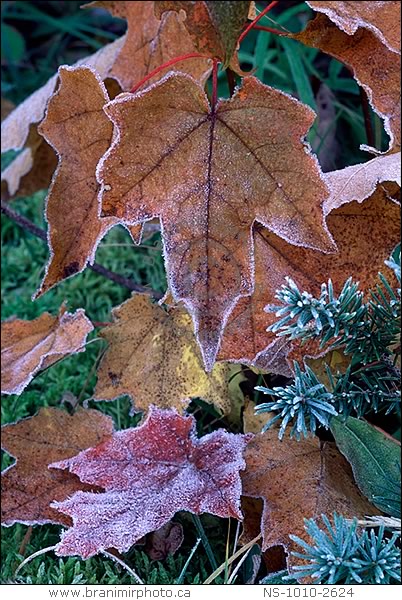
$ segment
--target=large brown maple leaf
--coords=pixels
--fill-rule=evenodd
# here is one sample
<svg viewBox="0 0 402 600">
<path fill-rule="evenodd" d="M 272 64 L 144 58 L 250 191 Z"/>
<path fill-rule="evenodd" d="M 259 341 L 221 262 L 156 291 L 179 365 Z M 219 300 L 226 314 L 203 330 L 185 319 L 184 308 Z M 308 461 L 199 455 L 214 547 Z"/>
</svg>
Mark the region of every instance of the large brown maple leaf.
<svg viewBox="0 0 402 600">
<path fill-rule="evenodd" d="M 251 229 L 256 220 L 292 244 L 310 247 L 331 252 L 335 247 L 324 221 L 321 205 L 328 193 L 316 160 L 302 141 L 314 119 L 313 111 L 287 95 L 264 85 L 252 77 L 245 78 L 241 87 L 230 100 L 221 100 L 216 107 L 211 107 L 203 89 L 188 76 L 176 74 L 168 76 L 142 93 L 121 95 L 104 108 L 115 125 L 118 135 L 98 167 L 98 173 L 102 186 L 103 215 L 117 217 L 124 223 L 133 224 L 156 217 L 161 219 L 166 265 L 174 300 L 183 301 L 192 316 L 206 367 L 210 371 L 214 362 L 226 320 L 240 297 L 249 295 L 253 288 L 253 243 Z"/>
<path fill-rule="evenodd" d="M 291 440 L 283 442 L 278 439 L 278 430 L 274 428 L 262 434 L 256 435 L 245 451 L 246 469 L 242 476 L 244 497 L 263 498 L 263 511 L 261 515 L 255 504 L 247 502 L 243 505 L 245 516 L 242 540 L 245 544 L 261 530 L 263 551 L 275 546 L 281 545 L 289 552 L 297 548 L 296 544 L 290 540 L 289 534 L 297 535 L 305 539 L 304 518 L 318 518 L 321 513 L 331 514 L 336 511 L 349 518 L 360 517 L 376 513 L 376 509 L 360 492 L 354 481 L 351 467 L 333 443 L 322 442 L 316 437 L 305 439 L 301 441 Z M 288 567 L 292 566 L 294 559 L 288 555 Z"/>
</svg>

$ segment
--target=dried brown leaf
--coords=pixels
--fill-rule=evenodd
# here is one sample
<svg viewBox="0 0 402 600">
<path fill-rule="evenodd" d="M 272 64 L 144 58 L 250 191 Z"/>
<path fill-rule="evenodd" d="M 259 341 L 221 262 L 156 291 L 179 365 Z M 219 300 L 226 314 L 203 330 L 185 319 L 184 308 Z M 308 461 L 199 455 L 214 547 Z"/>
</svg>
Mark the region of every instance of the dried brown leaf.
<svg viewBox="0 0 402 600">
<path fill-rule="evenodd" d="M 300 288 L 314 294 L 319 293 L 321 284 L 331 278 L 333 282 L 335 291 L 339 293 L 346 279 L 352 274 L 360 283 L 360 288 L 366 291 L 375 285 L 379 271 L 384 269 L 384 262 L 399 241 L 399 206 L 388 198 L 387 190 L 380 184 L 385 181 L 399 182 L 400 176 L 400 155 L 391 155 L 386 157 L 379 157 L 362 165 L 357 165 L 324 175 L 332 194 L 324 204 L 328 227 L 338 246 L 338 254 L 327 255 L 302 248 L 297 248 L 283 241 L 279 237 L 257 225 L 254 230 L 255 254 L 255 288 L 251 297 L 241 299 L 230 317 L 224 333 L 221 350 L 218 356 L 219 360 L 231 360 L 254 365 L 264 370 L 289 375 L 288 355 L 291 347 L 284 338 L 279 338 L 265 329 L 277 320 L 275 313 L 263 311 L 267 305 L 277 305 L 275 293 L 285 282 L 285 276 L 291 277 Z M 304 348 L 305 354 L 310 354 L 312 349 Z"/>
<path fill-rule="evenodd" d="M 148 296 L 137 294 L 113 311 L 115 323 L 102 329 L 99 334 L 108 341 L 108 348 L 98 370 L 98 381 L 93 397 L 98 400 L 111 400 L 127 393 L 132 398 L 135 411 L 147 411 L 150 403 L 165 408 L 175 407 L 179 412 L 183 412 L 191 398 L 197 397 L 214 404 L 218 411 L 224 414 L 228 413 L 231 407 L 227 384 L 228 368 L 224 365 L 216 365 L 210 374 L 204 372 L 202 358 L 194 336 L 191 318 L 183 308 L 173 308 L 166 311 L 157 304 L 153 304 Z"/>
<path fill-rule="evenodd" d="M 395 182 L 400 188 L 401 184 L 401 153 L 396 153 L 388 156 L 381 156 L 364 163 L 355 165 L 336 171 L 325 174 L 325 178 L 330 189 L 331 193 L 324 206 L 324 210 L 327 215 L 333 210 L 353 201 L 362 202 L 374 194 L 377 188 L 383 183 L 390 182 Z"/>
<path fill-rule="evenodd" d="M 298 34 L 290 34 L 291 37 L 309 46 L 317 48 L 342 62 L 352 70 L 356 80 L 365 90 L 373 110 L 384 120 L 385 129 L 390 137 L 390 150 L 399 149 L 401 144 L 401 121 L 400 102 L 401 98 L 400 69 L 400 56 L 386 47 L 372 31 L 365 29 L 360 29 L 352 36 L 342 31 L 323 14 L 318 14 L 313 21 L 309 22 L 305 30 Z"/>
<path fill-rule="evenodd" d="M 382 1 L 339 1 L 335 2 L 331 1 L 316 1 L 315 0 L 305 2 L 315 11 L 320 12 L 325 14 L 341 29 L 349 35 L 355 34 L 359 28 L 364 28 L 373 32 L 389 50 L 400 53 L 401 49 L 401 5 L 400 1 L 387 0 L 386 2 Z"/>
<path fill-rule="evenodd" d="M 116 126 L 119 135 L 99 166 L 98 173 L 103 185 L 103 215 L 116 217 L 124 223 L 135 223 L 155 217 L 161 218 L 165 259 L 173 296 L 176 301 L 182 300 L 193 317 L 196 333 L 207 369 L 212 369 L 225 321 L 240 297 L 250 294 L 253 284 L 253 250 L 251 227 L 255 219 L 291 243 L 329 251 L 335 248 L 324 224 L 321 205 L 328 194 L 317 163 L 301 140 L 313 122 L 314 113 L 296 100 L 261 83 L 253 77 L 244 78 L 242 86 L 230 100 L 221 100 L 215 109 L 211 109 L 204 90 L 186 75 L 169 75 L 154 86 L 136 95 L 123 94 L 104 108 Z"/>
<path fill-rule="evenodd" d="M 360 517 L 378 512 L 360 492 L 355 484 L 352 471 L 348 463 L 332 443 L 321 443 L 317 437 L 297 441 L 292 439 L 282 442 L 278 439 L 276 430 L 269 430 L 263 434 L 256 435 L 246 448 L 246 471 L 242 474 L 243 496 L 263 499 L 264 505 L 261 521 L 261 531 L 263 536 L 262 549 L 264 551 L 272 546 L 283 545 L 289 554 L 296 547 L 288 537 L 290 533 L 305 539 L 304 518 L 317 518 L 323 513 L 331 514 L 335 511 L 347 517 Z M 245 512 L 246 529 L 248 519 L 255 523 L 256 514 Z M 288 566 L 292 566 L 292 557 L 288 556 Z M 249 541 L 243 534 L 243 542 Z M 291 472 L 291 477 L 284 476 Z"/>
<path fill-rule="evenodd" d="M 66 355 L 84 351 L 87 336 L 94 328 L 85 315 L 83 310 L 79 309 L 73 314 L 66 312 L 63 305 L 58 316 L 54 317 L 48 313 L 44 313 L 36 319 L 31 321 L 17 319 L 3 322 L 1 326 L 1 366 L 2 394 L 20 394 L 33 378 L 36 373 L 42 369 L 46 368 Z"/>
<path fill-rule="evenodd" d="M 123 47 L 119 53 L 110 71 L 109 75 L 116 78 L 124 91 L 128 91 L 156 68 L 177 57 L 195 52 L 196 48 L 183 22 L 183 16 L 173 12 L 162 15 L 160 21 L 155 17 L 153 3 L 148 1 L 120 1 L 96 1 L 84 6 L 86 8 L 99 7 L 108 10 L 113 15 L 127 20 L 128 28 Z M 147 85 L 157 81 L 170 70 L 176 70 L 189 74 L 201 83 L 205 83 L 210 71 L 210 60 L 203 58 L 193 58 L 174 65 L 156 75 L 147 81 Z"/>
<path fill-rule="evenodd" d="M 183 526 L 179 523 L 169 522 L 158 530 L 151 533 L 146 536 L 145 546 L 144 550 L 147 553 L 151 560 L 163 560 L 170 556 L 174 555 L 176 551 L 180 548 L 184 539 Z"/>
<path fill-rule="evenodd" d="M 37 415 L 2 427 L 2 448 L 16 459 L 16 463 L 2 472 L 2 484 L 1 521 L 3 525 L 11 525 L 18 522 L 29 525 L 51 523 L 71 524 L 72 520 L 49 506 L 52 501 L 62 501 L 78 490 L 90 491 L 94 487 L 82 483 L 78 477 L 65 471 L 47 469 L 50 463 L 69 458 L 90 447 L 95 446 L 113 434 L 113 423 L 111 418 L 95 410 L 86 410 L 80 409 L 72 416 L 62 410 L 50 407 L 41 409 Z"/>
</svg>

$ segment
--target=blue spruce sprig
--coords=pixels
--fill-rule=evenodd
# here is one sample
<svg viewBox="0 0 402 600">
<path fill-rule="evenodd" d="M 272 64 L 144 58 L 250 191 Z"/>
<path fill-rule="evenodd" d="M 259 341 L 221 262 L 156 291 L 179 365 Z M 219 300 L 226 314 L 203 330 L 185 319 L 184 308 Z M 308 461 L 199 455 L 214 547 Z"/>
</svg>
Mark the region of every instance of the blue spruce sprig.
<svg viewBox="0 0 402 600">
<path fill-rule="evenodd" d="M 300 291 L 296 283 L 290 278 L 286 277 L 287 284 L 282 285 L 275 297 L 281 302 L 280 306 L 267 306 L 265 311 L 276 312 L 276 316 L 281 318 L 267 329 L 281 336 L 287 336 L 291 339 L 301 339 L 306 340 L 317 337 L 321 337 L 321 346 L 325 345 L 330 339 L 338 337 L 341 333 L 345 336 L 351 335 L 351 324 L 354 327 L 363 325 L 363 317 L 368 310 L 363 302 L 363 294 L 358 288 L 358 283 L 354 283 L 351 277 L 346 281 L 341 292 L 338 297 L 335 296 L 331 279 L 321 285 L 321 291 L 318 298 L 305 291 Z"/>
<path fill-rule="evenodd" d="M 316 584 L 354 584 L 390 584 L 399 582 L 401 578 L 400 552 L 396 544 L 400 534 L 395 532 L 388 540 L 384 535 L 385 530 L 383 525 L 379 529 L 378 534 L 372 529 L 359 534 L 357 527 L 357 518 L 350 523 L 342 516 L 334 513 L 333 525 L 325 515 L 321 516 L 327 531 L 322 530 L 313 519 L 305 519 L 305 529 L 312 540 L 311 544 L 292 534 L 290 538 L 300 546 L 304 552 L 292 552 L 292 555 L 310 563 L 306 565 L 293 567 L 293 575 L 299 579 L 310 576 Z"/>
<path fill-rule="evenodd" d="M 359 285 L 350 278 L 346 281 L 339 295 L 335 296 L 331 280 L 322 284 L 320 294 L 317 298 L 305 291 L 301 291 L 292 279 L 286 277 L 286 283 L 276 292 L 276 298 L 281 302 L 279 306 L 268 305 L 265 310 L 276 313 L 279 320 L 267 329 L 281 336 L 286 336 L 290 339 L 300 339 L 303 343 L 313 338 L 319 339 L 321 348 L 328 345 L 332 348 L 343 346 L 345 354 L 353 354 L 354 361 L 366 364 L 390 354 L 389 346 L 396 342 L 400 327 L 401 289 L 394 291 L 386 278 L 380 273 L 380 284 L 371 292 L 368 301 L 364 302 L 363 294 L 359 289 Z M 394 272 L 400 283 L 400 248 L 386 263 Z"/>
<path fill-rule="evenodd" d="M 351 363 L 345 373 L 333 373 L 326 367 L 329 384 L 327 390 L 308 366 L 304 373 L 296 362 L 294 383 L 283 387 L 267 388 L 261 387 L 255 388 L 274 397 L 272 401 L 256 407 L 256 413 L 277 412 L 268 422 L 263 431 L 282 419 L 279 435 L 281 440 L 288 425 L 292 424 L 291 434 L 298 438 L 308 435 L 308 431 L 314 433 L 318 425 L 328 427 L 330 418 L 335 414 L 346 418 L 351 414 L 361 417 L 370 412 L 400 413 L 400 372 L 395 363 L 396 356 L 390 348 L 396 341 L 400 332 L 400 289 L 394 291 L 386 278 L 379 273 L 380 283 L 371 293 L 368 302 L 364 303 L 363 295 L 351 278 L 346 281 L 339 296 L 335 296 L 331 281 L 321 286 L 321 295 L 317 298 L 306 292 L 301 292 L 290 278 L 275 295 L 282 303 L 276 314 L 281 319 L 269 328 L 278 334 L 305 341 L 314 338 L 320 340 L 320 345 L 330 349 L 341 347 L 344 354 L 351 354 Z M 400 282 L 400 249 L 397 249 L 387 263 Z M 278 310 L 271 306 L 267 310 Z"/>
<path fill-rule="evenodd" d="M 268 420 L 262 430 L 264 432 L 280 420 L 281 425 L 278 431 L 279 440 L 283 438 L 288 425 L 292 425 L 290 435 L 298 440 L 302 437 L 308 437 L 309 433 L 314 434 L 319 425 L 328 428 L 332 416 L 339 416 L 345 419 L 353 413 L 360 418 L 370 411 L 388 414 L 392 412 L 400 413 L 400 402 L 401 398 L 399 386 L 400 380 L 399 374 L 389 370 L 389 366 L 382 363 L 358 369 L 353 372 L 350 365 L 344 374 L 333 374 L 326 364 L 326 371 L 330 386 L 329 390 L 318 379 L 310 367 L 306 366 L 303 372 L 298 363 L 294 361 L 295 381 L 285 387 L 267 388 L 263 386 L 259 386 L 254 389 L 273 396 L 272 402 L 262 403 L 255 407 L 256 414 L 260 414 L 272 412 L 277 413 Z"/>
<path fill-rule="evenodd" d="M 395 545 L 400 536 L 395 531 L 390 539 L 385 539 L 384 534 L 385 529 L 383 525 L 379 529 L 378 536 L 373 529 L 364 531 L 363 535 L 360 540 L 360 545 L 358 555 L 352 559 L 355 564 L 362 583 L 367 584 L 389 584 L 394 582 L 401 581 L 401 564 L 400 549 Z"/>
<path fill-rule="evenodd" d="M 318 424 L 328 428 L 330 417 L 338 414 L 332 402 L 333 396 L 317 378 L 313 371 L 308 366 L 303 373 L 296 361 L 294 364 L 295 376 L 294 382 L 286 387 L 275 387 L 271 389 L 260 386 L 254 389 L 275 396 L 274 401 L 258 405 L 255 409 L 257 414 L 274 411 L 278 413 L 266 423 L 263 429 L 265 431 L 278 421 L 283 420 L 278 435 L 281 440 L 289 423 L 293 423 L 291 435 L 299 439 L 303 436 L 307 437 L 309 432 L 314 433 Z"/>
</svg>

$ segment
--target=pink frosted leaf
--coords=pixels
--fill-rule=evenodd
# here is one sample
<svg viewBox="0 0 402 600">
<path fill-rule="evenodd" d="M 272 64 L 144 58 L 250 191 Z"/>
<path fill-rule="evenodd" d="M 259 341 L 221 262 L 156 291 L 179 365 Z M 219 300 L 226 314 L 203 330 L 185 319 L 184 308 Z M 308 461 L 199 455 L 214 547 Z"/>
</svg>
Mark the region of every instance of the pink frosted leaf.
<svg viewBox="0 0 402 600">
<path fill-rule="evenodd" d="M 84 452 L 73 458 L 53 464 L 52 468 L 67 468 L 84 482 L 105 488 L 105 493 L 78 492 L 64 502 L 56 502 L 51 506 L 73 518 L 74 525 L 64 533 L 56 549 L 59 556 L 76 555 L 86 558 L 112 546 L 122 552 L 126 551 L 143 536 L 162 527 L 179 511 L 183 510 L 198 514 L 206 512 L 222 517 L 242 518 L 240 507 L 241 483 L 239 471 L 245 468 L 243 453 L 248 437 L 219 430 L 198 439 L 195 433 L 195 419 L 191 416 L 180 416 L 175 410 L 162 410 L 154 407 L 142 426 L 115 433 L 110 440 Z"/>
</svg>

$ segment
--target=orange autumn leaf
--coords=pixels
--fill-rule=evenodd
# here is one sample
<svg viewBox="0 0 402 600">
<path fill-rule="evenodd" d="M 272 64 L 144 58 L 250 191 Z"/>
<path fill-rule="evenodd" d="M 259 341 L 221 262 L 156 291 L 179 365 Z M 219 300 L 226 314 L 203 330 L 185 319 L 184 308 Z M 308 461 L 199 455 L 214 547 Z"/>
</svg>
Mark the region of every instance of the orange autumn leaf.
<svg viewBox="0 0 402 600">
<path fill-rule="evenodd" d="M 114 223 L 113 219 L 100 219 L 97 199 L 98 187 L 96 179 L 96 165 L 111 143 L 113 132 L 113 126 L 102 110 L 104 105 L 109 99 L 105 87 L 94 71 L 85 67 L 71 68 L 62 66 L 59 70 L 60 83 L 57 91 L 50 99 L 44 121 L 40 124 L 39 131 L 54 148 L 59 155 L 59 164 L 50 187 L 46 207 L 46 217 L 49 227 L 48 235 L 50 254 L 50 260 L 38 294 L 43 293 L 60 281 L 83 270 L 88 262 L 93 262 L 96 248 L 100 240 Z"/>
<path fill-rule="evenodd" d="M 147 1 L 110 1 L 106 0 L 90 2 L 84 8 L 93 8 L 97 7 L 107 9 L 113 16 L 126 19 L 128 27 L 123 46 L 118 54 L 114 63 L 108 75 L 117 79 L 124 91 L 128 91 L 156 68 L 176 57 L 196 52 L 196 48 L 183 22 L 183 16 L 173 12 L 162 15 L 160 21 L 155 17 L 153 2 Z M 205 58 L 193 58 L 172 66 L 149 79 L 149 83 L 154 83 L 171 69 L 187 73 L 203 84 L 210 73 L 210 61 Z"/>
<path fill-rule="evenodd" d="M 39 125 L 39 131 L 58 153 L 59 161 L 48 195 L 46 205 L 46 217 L 48 224 L 48 238 L 50 257 L 43 281 L 36 295 L 42 294 L 59 282 L 82 271 L 88 263 L 94 263 L 96 249 L 101 239 L 116 222 L 111 218 L 100 218 L 100 208 L 98 202 L 98 184 L 96 180 L 96 168 L 100 158 L 106 151 L 112 141 L 113 129 L 112 124 L 103 111 L 103 107 L 109 99 L 105 86 L 94 71 L 86 67 L 60 67 L 59 72 L 60 83 L 56 92 L 50 99 L 44 121 Z M 140 224 L 130 230 L 135 242 L 140 240 L 142 228 Z"/>
<path fill-rule="evenodd" d="M 40 409 L 37 415 L 2 427 L 2 448 L 16 459 L 15 463 L 2 472 L 1 483 L 1 524 L 8 526 L 17 523 L 32 525 L 51 523 L 70 525 L 72 520 L 49 506 L 51 502 L 64 500 L 78 490 L 91 491 L 92 487 L 81 482 L 77 476 L 67 472 L 48 468 L 49 463 L 70 458 L 82 451 L 108 439 L 113 433 L 113 422 L 111 418 L 97 411 L 80 409 L 72 416 L 62 410 L 48 407 Z"/>
<path fill-rule="evenodd" d="M 227 414 L 231 408 L 228 385 L 228 369 L 226 365 L 216 365 L 210 374 L 204 372 L 202 358 L 194 336 L 191 318 L 183 308 L 172 308 L 167 311 L 152 302 L 148 296 L 137 294 L 113 311 L 114 324 L 103 328 L 99 333 L 109 344 L 98 370 L 98 380 L 94 394 L 95 400 L 112 400 L 124 394 L 130 395 L 135 411 L 147 411 L 151 403 L 161 408 L 176 408 L 179 412 L 183 412 L 192 398 L 198 397 L 209 403 L 213 404 L 220 413 Z"/>
<path fill-rule="evenodd" d="M 258 225 L 254 227 L 255 259 L 255 289 L 251 297 L 241 299 L 230 317 L 223 336 L 222 345 L 218 358 L 222 360 L 231 360 L 254 365 L 264 370 L 290 375 L 288 356 L 291 349 L 289 342 L 265 330 L 277 320 L 274 313 L 263 310 L 268 305 L 277 305 L 275 293 L 285 282 L 285 276 L 291 277 L 299 287 L 313 294 L 319 293 L 321 284 L 331 278 L 333 282 L 335 291 L 339 293 L 346 279 L 352 274 L 360 283 L 360 289 L 367 291 L 376 284 L 378 273 L 386 268 L 383 264 L 399 241 L 399 205 L 388 199 L 388 193 L 381 184 L 387 181 L 400 183 L 400 154 L 376 158 L 368 162 L 324 175 L 331 192 L 324 206 L 328 227 L 339 249 L 336 254 L 327 255 L 303 248 L 297 248 L 283 241 L 277 236 Z"/>
<path fill-rule="evenodd" d="M 312 47 L 317 48 L 339 60 L 351 69 L 356 80 L 365 90 L 373 110 L 384 120 L 385 129 L 390 137 L 390 149 L 399 149 L 401 144 L 401 115 L 400 106 L 401 94 L 400 55 L 388 49 L 373 32 L 367 29 L 361 28 L 352 36 L 342 31 L 323 14 L 318 14 L 313 21 L 309 22 L 305 30 L 298 34 L 289 34 L 292 38 Z"/>
<path fill-rule="evenodd" d="M 400 1 L 387 0 L 387 2 L 365 1 L 319 1 L 313 0 L 305 2 L 315 11 L 320 12 L 325 14 L 342 30 L 350 35 L 355 34 L 359 28 L 364 28 L 373 32 L 389 50 L 400 53 L 401 49 L 401 5 Z"/>
<path fill-rule="evenodd" d="M 136 95 L 122 94 L 104 108 L 119 133 L 97 169 L 103 192 L 102 199 L 103 215 L 131 224 L 156 217 L 161 219 L 165 258 L 171 291 L 176 301 L 182 300 L 193 317 L 196 333 L 207 369 L 212 369 L 225 322 L 239 298 L 251 293 L 253 285 L 253 248 L 251 228 L 255 219 L 291 243 L 315 248 L 325 252 L 335 248 L 324 223 L 321 205 L 328 193 L 316 160 L 302 141 L 314 120 L 314 113 L 296 100 L 249 77 L 245 78 L 241 87 L 230 100 L 222 100 L 212 109 L 203 89 L 186 75 L 169 75 L 154 86 Z"/>
<path fill-rule="evenodd" d="M 58 316 L 54 317 L 48 313 L 44 313 L 39 317 L 31 321 L 16 319 L 3 322 L 1 326 L 1 364 L 2 394 L 20 394 L 38 372 L 54 363 L 64 356 L 75 353 L 84 351 L 87 335 L 94 329 L 91 323 L 87 318 L 83 310 L 79 309 L 73 314 L 67 312 L 63 305 Z"/>
<path fill-rule="evenodd" d="M 289 552 L 298 548 L 289 538 L 290 534 L 306 539 L 306 533 L 304 529 L 304 519 L 320 517 L 321 513 L 331 514 L 335 511 L 349 518 L 377 514 L 378 510 L 361 494 L 355 483 L 350 465 L 337 449 L 334 443 L 322 442 L 316 437 L 310 438 L 299 441 L 292 439 L 282 442 L 278 439 L 277 430 L 273 429 L 257 435 L 249 443 L 245 450 L 246 468 L 242 475 L 243 497 L 262 498 L 264 506 L 260 522 L 260 530 L 262 534 L 262 550 L 265 551 L 273 546 L 282 545 L 288 553 L 288 567 L 292 567 L 293 559 Z M 244 503 L 243 507 L 245 514 L 242 542 L 247 543 L 254 530 L 259 515 L 255 515 L 255 505 Z M 288 473 L 292 475 L 287 477 L 283 474 Z"/>
<path fill-rule="evenodd" d="M 156 15 L 160 16 L 166 11 L 185 11 L 186 17 L 184 23 L 188 30 L 196 47 L 200 53 L 222 61 L 225 66 L 236 66 L 234 55 L 240 34 L 247 21 L 251 3 L 247 1 L 226 1 L 222 2 L 212 1 L 158 1 L 154 2 Z"/>
</svg>

